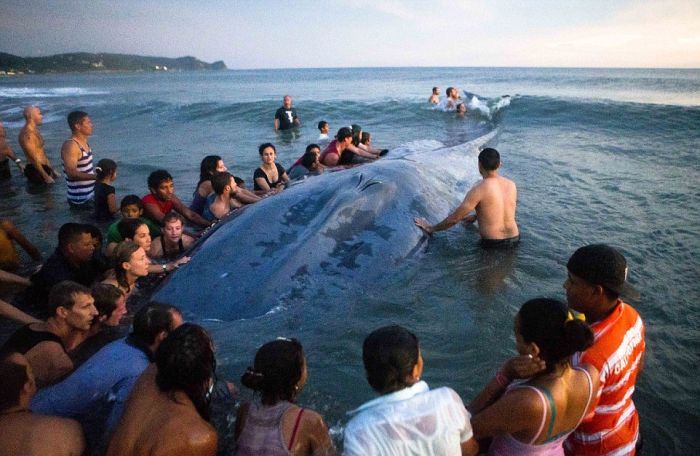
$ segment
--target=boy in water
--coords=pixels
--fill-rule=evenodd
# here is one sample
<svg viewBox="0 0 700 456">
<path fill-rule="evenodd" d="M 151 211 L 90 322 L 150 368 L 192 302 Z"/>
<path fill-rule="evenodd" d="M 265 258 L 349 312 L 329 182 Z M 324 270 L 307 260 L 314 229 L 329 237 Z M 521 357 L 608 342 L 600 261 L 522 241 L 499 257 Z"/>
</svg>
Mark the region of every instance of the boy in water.
<svg viewBox="0 0 700 456">
<path fill-rule="evenodd" d="M 327 122 L 323 120 L 318 123 L 318 128 L 320 132 L 319 138 L 317 139 L 322 140 L 327 140 L 329 139 L 328 135 L 330 128 L 328 122 Z"/>
<path fill-rule="evenodd" d="M 168 213 L 173 210 L 179 213 L 189 221 L 194 224 L 203 227 L 209 226 L 210 222 L 184 205 L 174 193 L 174 184 L 172 176 L 166 170 L 160 169 L 151 173 L 148 178 L 148 185 L 150 192 L 142 198 L 145 215 L 152 220 L 162 226 L 164 216 Z"/>
<path fill-rule="evenodd" d="M 123 197 L 120 204 L 120 211 L 122 216 L 122 220 L 126 219 L 139 219 L 145 223 L 148 226 L 151 238 L 159 237 L 160 233 L 160 228 L 148 218 L 142 216 L 143 214 L 143 204 L 140 198 L 134 194 Z M 117 225 L 121 220 L 117 220 L 108 227 L 106 235 L 107 240 L 107 244 L 110 244 L 122 242 L 123 240 L 118 230 Z"/>
</svg>

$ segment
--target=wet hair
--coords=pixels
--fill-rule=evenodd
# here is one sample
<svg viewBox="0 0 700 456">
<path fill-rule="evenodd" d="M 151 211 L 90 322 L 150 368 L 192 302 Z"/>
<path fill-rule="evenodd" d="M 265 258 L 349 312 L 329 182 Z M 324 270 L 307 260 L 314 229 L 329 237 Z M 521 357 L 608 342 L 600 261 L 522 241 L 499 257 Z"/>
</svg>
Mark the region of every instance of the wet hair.
<svg viewBox="0 0 700 456">
<path fill-rule="evenodd" d="M 131 335 L 147 345 L 151 345 L 156 341 L 156 337 L 163 331 L 168 333 L 174 330 L 173 326 L 175 315 L 182 315 L 181 311 L 176 307 L 168 304 L 164 304 L 156 302 L 152 302 L 139 310 L 134 316 Z"/>
<path fill-rule="evenodd" d="M 98 312 L 98 317 L 105 316 L 109 318 L 116 308 L 117 306 L 117 301 L 125 295 L 122 290 L 110 284 L 102 283 L 95 283 L 91 288 L 91 294 L 94 299 L 94 304 Z"/>
<path fill-rule="evenodd" d="M 446 96 L 448 96 L 449 98 L 451 91 L 455 88 L 453 87 L 448 87 L 446 90 Z"/>
<path fill-rule="evenodd" d="M 73 111 L 68 114 L 67 118 L 67 122 L 69 127 L 71 131 L 75 131 L 77 124 L 81 123 L 85 117 L 89 116 L 86 112 L 82 111 Z"/>
<path fill-rule="evenodd" d="M 360 142 L 363 144 L 367 144 L 369 141 L 371 136 L 369 132 L 363 131 L 362 133 Z"/>
<path fill-rule="evenodd" d="M 589 325 L 581 320 L 569 317 L 569 309 L 567 305 L 557 300 L 545 298 L 535 298 L 524 303 L 518 313 L 518 324 L 519 332 L 526 343 L 536 343 L 540 350 L 540 357 L 546 362 L 547 372 L 551 372 L 559 363 L 569 359 L 574 353 L 587 349 L 593 342 L 593 334 Z"/>
<path fill-rule="evenodd" d="M 313 143 L 306 146 L 305 153 L 311 152 L 314 149 L 321 149 L 319 145 L 314 143 Z"/>
<path fill-rule="evenodd" d="M 84 234 L 88 234 L 92 235 L 92 231 L 89 225 L 78 223 L 69 222 L 64 224 L 59 228 L 58 237 L 59 248 L 65 248 L 69 244 L 76 241 Z"/>
<path fill-rule="evenodd" d="M 212 187 L 214 191 L 217 195 L 222 195 L 224 191 L 226 186 L 230 185 L 232 175 L 228 172 L 221 172 L 223 173 L 218 173 L 211 177 L 211 181 Z"/>
<path fill-rule="evenodd" d="M 27 365 L 22 365 L 11 359 L 12 355 L 16 352 L 4 353 L 0 359 L 0 377 L 2 380 L 2 388 L 0 388 L 0 412 L 15 406 L 19 405 L 20 394 L 24 386 L 29 379 L 29 375 Z"/>
<path fill-rule="evenodd" d="M 183 218 L 180 214 L 175 211 L 171 211 L 164 215 L 164 216 L 162 221 L 164 226 L 168 223 L 172 222 L 173 221 L 178 220 L 182 223 L 183 227 L 185 222 Z"/>
<path fill-rule="evenodd" d="M 275 153 L 276 153 L 276 149 L 274 145 L 271 143 L 264 143 L 260 145 L 258 149 L 260 157 L 261 156 L 262 156 L 265 149 L 269 147 L 272 148 Z"/>
<path fill-rule="evenodd" d="M 351 129 L 347 127 L 341 127 L 338 131 L 336 135 L 336 139 L 339 141 L 343 141 L 344 139 L 348 137 L 352 137 L 352 133 L 353 134 Z"/>
<path fill-rule="evenodd" d="M 272 405 L 284 399 L 293 403 L 298 392 L 296 387 L 302 375 L 305 362 L 303 348 L 300 342 L 295 339 L 285 339 L 279 338 L 263 345 L 256 353 L 253 367 L 249 367 L 241 378 L 241 383 L 248 388 L 260 393 L 263 404 Z"/>
<path fill-rule="evenodd" d="M 113 175 L 117 171 L 117 166 L 116 162 L 108 158 L 104 158 L 99 161 L 95 169 L 96 171 L 96 176 L 98 180 L 103 180 Z"/>
<path fill-rule="evenodd" d="M 500 163 L 500 156 L 497 150 L 492 148 L 484 148 L 480 153 L 478 157 L 479 162 L 486 171 L 491 171 L 495 170 L 499 167 Z"/>
<path fill-rule="evenodd" d="M 123 240 L 129 239 L 133 240 L 137 229 L 142 225 L 147 225 L 144 221 L 137 218 L 138 219 L 123 219 L 119 221 L 117 225 L 117 229 L 119 233 Z"/>
<path fill-rule="evenodd" d="M 217 155 L 208 155 L 203 158 L 200 165 L 200 179 L 198 185 L 205 181 L 210 179 L 216 172 L 218 162 L 222 160 L 222 157 Z"/>
<path fill-rule="evenodd" d="M 322 121 L 319 122 L 317 126 L 318 129 L 321 130 L 327 126 L 328 126 L 328 122 L 322 120 Z"/>
<path fill-rule="evenodd" d="M 381 394 L 385 394 L 402 389 L 409 386 L 406 382 L 419 358 L 419 342 L 415 334 L 403 327 L 395 325 L 378 328 L 366 337 L 363 344 L 363 360 L 368 382 L 373 389 Z"/>
<path fill-rule="evenodd" d="M 311 152 L 306 152 L 303 156 L 301 162 L 302 165 L 306 168 L 310 170 L 316 161 L 318 157 L 317 153 Z"/>
<path fill-rule="evenodd" d="M 439 92 L 438 93 L 439 88 L 437 86 L 432 88 L 432 93 L 434 94 L 438 94 Z"/>
<path fill-rule="evenodd" d="M 130 262 L 132 255 L 141 247 L 132 241 L 126 240 L 117 245 L 112 255 L 114 267 L 115 278 L 118 284 L 129 292 L 131 288 L 126 276 L 127 272 L 122 263 Z"/>
<path fill-rule="evenodd" d="M 51 288 L 48 296 L 47 307 L 48 314 L 53 317 L 56 313 L 56 311 L 60 306 L 66 309 L 70 309 L 75 305 L 76 295 L 80 294 L 91 295 L 90 289 L 81 284 L 69 280 L 65 280 L 56 284 Z"/>
<path fill-rule="evenodd" d="M 120 203 L 120 209 L 123 209 L 128 206 L 133 205 L 137 206 L 141 211 L 143 208 L 143 203 L 140 197 L 136 195 L 132 194 L 124 196 Z"/>
<path fill-rule="evenodd" d="M 163 169 L 152 171 L 148 177 L 147 182 L 149 189 L 157 189 L 163 182 L 172 181 L 173 179 L 172 175 L 167 171 Z"/>
<path fill-rule="evenodd" d="M 362 127 L 356 124 L 351 125 L 352 129 L 353 145 L 357 146 L 360 142 L 360 138 L 362 131 Z"/>
<path fill-rule="evenodd" d="M 156 383 L 161 391 L 172 394 L 176 391 L 183 391 L 189 398 L 202 418 L 208 420 L 210 416 L 210 407 L 208 396 L 209 383 L 214 377 L 216 365 L 211 338 L 203 328 L 195 324 L 185 323 L 170 333 L 160 345 L 155 355 L 157 368 Z"/>
</svg>

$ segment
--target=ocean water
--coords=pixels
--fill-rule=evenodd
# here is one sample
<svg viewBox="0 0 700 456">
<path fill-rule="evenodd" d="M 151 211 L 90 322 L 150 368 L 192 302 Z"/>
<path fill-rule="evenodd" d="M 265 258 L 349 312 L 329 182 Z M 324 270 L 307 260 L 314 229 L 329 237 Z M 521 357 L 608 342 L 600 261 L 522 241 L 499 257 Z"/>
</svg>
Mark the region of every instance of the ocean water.
<svg viewBox="0 0 700 456">
<path fill-rule="evenodd" d="M 249 182 L 258 163 L 257 144 L 270 141 L 278 145 L 278 161 L 287 167 L 318 134 L 315 124 L 322 119 L 331 123 L 331 131 L 354 122 L 371 132 L 375 146 L 431 152 L 435 144 L 457 147 L 489 131 L 496 131 L 503 162 L 502 173 L 519 185 L 518 220 L 524 241 L 514 255 L 491 256 L 480 251 L 475 230 L 456 228 L 433 237 L 418 257 L 387 271 L 374 286 L 352 287 L 330 287 L 322 299 L 270 302 L 270 312 L 257 318 L 214 320 L 196 311 L 196 303 L 185 303 L 190 318 L 208 327 L 215 338 L 221 376 L 237 381 L 261 344 L 278 336 L 298 337 L 306 349 L 310 378 L 300 402 L 323 413 L 339 444 L 347 412 L 374 396 L 364 378 L 361 360 L 361 341 L 371 330 L 388 323 L 404 324 L 419 335 L 425 360 L 424 378 L 433 386 L 450 385 L 468 403 L 515 347 L 511 319 L 524 300 L 541 295 L 564 299 L 565 262 L 576 247 L 602 241 L 619 247 L 629 260 L 630 280 L 643 294 L 635 304 L 646 324 L 647 346 L 645 365 L 634 398 L 640 413 L 646 454 L 695 454 L 700 447 L 694 437 L 700 424 L 700 392 L 695 371 L 699 365 L 700 235 L 700 70 L 444 68 L 226 71 L 218 73 L 71 75 L 26 76 L 0 79 L 0 115 L 16 153 L 22 107 L 35 103 L 43 109 L 46 152 L 54 164 L 60 163 L 59 147 L 69 134 L 64 116 L 72 109 L 85 109 L 96 127 L 90 142 L 97 157 L 115 158 L 119 166 L 117 196 L 146 193 L 146 175 L 162 166 L 174 174 L 177 194 L 188 203 L 197 180 L 200 159 L 210 153 L 222 155 L 229 169 Z M 47 256 L 54 247 L 56 230 L 63 222 L 90 218 L 67 209 L 64 181 L 43 192 L 28 188 L 20 178 L 0 185 L 0 216 L 13 219 Z M 430 108 L 425 101 L 433 86 L 454 86 L 478 96 L 489 108 L 474 111 L 464 119 Z M 435 205 L 453 208 L 478 176 L 473 155 L 465 154 L 463 180 L 436 183 Z M 285 94 L 292 94 L 303 124 L 297 136 L 277 136 L 272 129 L 272 116 Z M 217 422 L 227 444 L 234 410 L 221 408 Z"/>
</svg>

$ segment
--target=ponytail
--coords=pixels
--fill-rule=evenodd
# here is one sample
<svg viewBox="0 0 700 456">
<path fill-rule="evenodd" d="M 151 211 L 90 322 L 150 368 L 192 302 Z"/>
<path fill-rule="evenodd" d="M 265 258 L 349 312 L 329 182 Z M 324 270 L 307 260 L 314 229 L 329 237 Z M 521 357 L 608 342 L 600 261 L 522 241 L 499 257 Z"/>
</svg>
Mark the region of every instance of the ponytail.
<svg viewBox="0 0 700 456">
<path fill-rule="evenodd" d="M 522 306 L 518 314 L 519 331 L 526 343 L 535 342 L 540 350 L 540 356 L 545 362 L 547 366 L 547 371 L 552 371 L 556 365 L 568 359 L 572 355 L 589 347 L 593 341 L 593 334 L 589 325 L 584 321 L 573 317 L 566 304 L 553 299 L 537 298 L 528 301 Z"/>
<path fill-rule="evenodd" d="M 101 181 L 111 176 L 116 172 L 117 168 L 116 162 L 110 159 L 105 159 L 100 160 L 95 168 L 97 180 Z"/>
</svg>

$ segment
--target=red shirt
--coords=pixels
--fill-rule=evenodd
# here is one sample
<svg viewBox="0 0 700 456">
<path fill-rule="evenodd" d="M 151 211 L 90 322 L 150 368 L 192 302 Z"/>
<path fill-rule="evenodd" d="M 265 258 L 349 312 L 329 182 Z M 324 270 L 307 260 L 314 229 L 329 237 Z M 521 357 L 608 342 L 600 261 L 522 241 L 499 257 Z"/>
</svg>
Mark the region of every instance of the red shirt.
<svg viewBox="0 0 700 456">
<path fill-rule="evenodd" d="M 142 198 L 143 205 L 151 204 L 149 205 L 156 205 L 163 214 L 167 214 L 171 211 L 173 207 L 173 203 L 171 200 L 163 201 L 160 200 L 153 195 L 149 193 Z"/>
<path fill-rule="evenodd" d="M 591 325 L 594 335 L 594 342 L 590 349 L 572 356 L 572 364 L 576 366 L 584 363 L 592 365 L 600 372 L 600 386 L 597 401 L 593 415 L 584 421 L 570 436 L 565 443 L 566 454 L 587 455 L 634 455 L 638 435 L 639 421 L 638 414 L 632 400 L 636 379 L 640 369 L 645 348 L 644 324 L 636 310 L 620 300 L 619 305 L 604 319 Z"/>
</svg>

